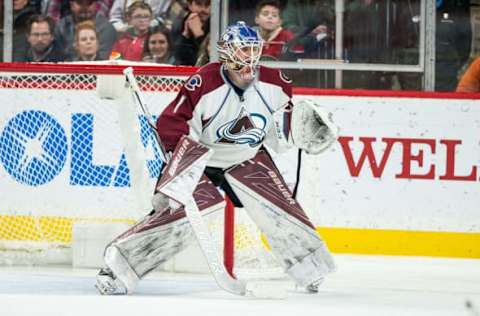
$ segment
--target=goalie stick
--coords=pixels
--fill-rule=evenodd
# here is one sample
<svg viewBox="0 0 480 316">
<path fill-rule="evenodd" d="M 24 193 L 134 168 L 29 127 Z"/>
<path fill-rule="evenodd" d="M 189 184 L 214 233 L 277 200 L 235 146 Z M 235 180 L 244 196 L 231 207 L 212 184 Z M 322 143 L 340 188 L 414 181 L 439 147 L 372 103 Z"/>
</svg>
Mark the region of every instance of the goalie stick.
<svg viewBox="0 0 480 316">
<path fill-rule="evenodd" d="M 218 249 L 214 243 L 209 232 L 206 224 L 202 217 L 198 208 L 194 204 L 189 207 L 185 206 L 186 214 L 205 257 L 210 270 L 217 284 L 224 290 L 237 295 L 246 295 L 246 284 L 243 282 L 232 277 L 227 271 L 223 263 L 218 254 Z M 133 68 L 129 67 L 123 71 L 131 93 L 144 114 L 147 116 L 147 121 L 157 140 L 162 154 L 167 163 L 169 158 L 163 145 L 160 138 L 151 114 L 146 104 L 143 99 L 139 88 L 133 73 Z"/>
</svg>

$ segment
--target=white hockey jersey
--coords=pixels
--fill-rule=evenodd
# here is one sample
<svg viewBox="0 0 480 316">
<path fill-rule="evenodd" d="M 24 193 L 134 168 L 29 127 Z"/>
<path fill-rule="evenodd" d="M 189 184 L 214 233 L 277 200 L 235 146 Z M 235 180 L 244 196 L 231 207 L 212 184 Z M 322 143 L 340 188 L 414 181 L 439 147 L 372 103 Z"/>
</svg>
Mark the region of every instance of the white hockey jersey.
<svg viewBox="0 0 480 316">
<path fill-rule="evenodd" d="M 256 79 L 241 94 L 233 87 L 226 77 L 221 63 L 211 63 L 201 69 L 187 80 L 176 97 L 162 113 L 157 121 L 157 129 L 167 151 L 173 151 L 182 135 L 188 135 L 215 151 L 207 165 L 211 167 L 227 168 L 254 157 L 259 148 L 265 142 L 276 151 L 280 150 L 282 145 L 275 131 L 273 116 L 274 112 L 284 107 L 291 109 L 291 81 L 278 70 L 260 66 Z M 288 110 L 283 115 L 282 133 L 286 138 L 289 134 L 290 118 Z"/>
</svg>

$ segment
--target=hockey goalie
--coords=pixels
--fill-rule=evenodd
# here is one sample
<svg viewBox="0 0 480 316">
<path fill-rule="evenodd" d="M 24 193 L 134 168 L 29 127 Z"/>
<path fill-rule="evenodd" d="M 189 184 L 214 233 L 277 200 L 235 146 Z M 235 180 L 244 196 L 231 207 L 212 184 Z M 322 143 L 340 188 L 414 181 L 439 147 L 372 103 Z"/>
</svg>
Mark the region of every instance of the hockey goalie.
<svg viewBox="0 0 480 316">
<path fill-rule="evenodd" d="M 293 104 L 291 98 L 291 81 L 280 71 L 258 65 L 262 50 L 262 41 L 256 31 L 241 21 L 226 28 L 217 45 L 220 61 L 208 64 L 188 79 L 176 97 L 161 114 L 156 123 L 160 140 L 171 157 L 156 185 L 152 201 L 153 209 L 145 218 L 110 243 L 105 250 L 105 267 L 98 273 L 96 286 L 102 294 L 123 294 L 132 293 L 140 279 L 184 248 L 192 240 L 194 224 L 189 214 L 205 214 L 224 210 L 219 206 L 223 199 L 220 189 L 227 195 L 236 207 L 243 208 L 265 235 L 275 259 L 296 284 L 315 294 L 327 274 L 335 270 L 334 261 L 325 243 L 315 230 L 314 226 L 287 186 L 264 145 L 278 152 L 295 146 L 310 154 L 319 154 L 336 141 L 338 131 L 328 113 L 312 102 L 305 100 Z"/>
</svg>

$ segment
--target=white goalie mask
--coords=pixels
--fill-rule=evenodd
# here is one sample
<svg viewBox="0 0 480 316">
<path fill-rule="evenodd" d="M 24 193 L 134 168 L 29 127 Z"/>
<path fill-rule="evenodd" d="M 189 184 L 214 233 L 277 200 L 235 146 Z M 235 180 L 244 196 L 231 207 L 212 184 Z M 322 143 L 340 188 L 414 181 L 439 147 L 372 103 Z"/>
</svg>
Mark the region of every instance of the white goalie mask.
<svg viewBox="0 0 480 316">
<path fill-rule="evenodd" d="M 245 22 L 240 21 L 233 25 L 228 26 L 218 42 L 217 47 L 219 54 L 220 61 L 224 62 L 229 69 L 235 72 L 244 80 L 251 80 L 255 78 L 258 65 L 262 53 L 263 41 L 256 30 L 246 25 Z"/>
</svg>

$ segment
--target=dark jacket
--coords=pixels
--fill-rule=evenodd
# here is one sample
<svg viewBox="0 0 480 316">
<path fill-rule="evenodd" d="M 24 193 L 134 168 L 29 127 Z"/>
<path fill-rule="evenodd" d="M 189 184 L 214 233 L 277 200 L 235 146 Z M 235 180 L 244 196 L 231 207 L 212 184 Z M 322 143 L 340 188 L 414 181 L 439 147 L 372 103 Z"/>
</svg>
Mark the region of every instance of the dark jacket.
<svg viewBox="0 0 480 316">
<path fill-rule="evenodd" d="M 182 35 L 180 37 L 177 41 L 175 47 L 175 59 L 177 65 L 195 65 L 199 54 L 199 49 L 201 44 L 207 37 L 209 33 L 210 25 L 209 19 L 203 26 L 204 35 L 198 38 L 190 37 L 192 38 L 187 38 Z M 187 16 L 184 20 L 188 18 L 188 14 Z"/>
<path fill-rule="evenodd" d="M 39 9 L 38 4 L 33 1 L 29 1 L 29 2 L 24 8 L 13 13 L 13 26 L 12 45 L 13 49 L 12 56 L 13 61 L 21 61 L 24 57 L 27 52 L 29 45 L 26 38 L 27 34 L 27 23 L 29 18 L 33 15 L 39 13 Z M 3 43 L 3 37 L 2 39 L 2 45 Z"/>
<path fill-rule="evenodd" d="M 19 61 L 30 62 L 60 62 L 65 61 L 65 57 L 61 48 L 56 41 L 53 41 L 52 43 L 40 60 L 35 60 L 33 56 L 31 48 L 27 51 L 24 57 Z"/>
</svg>

